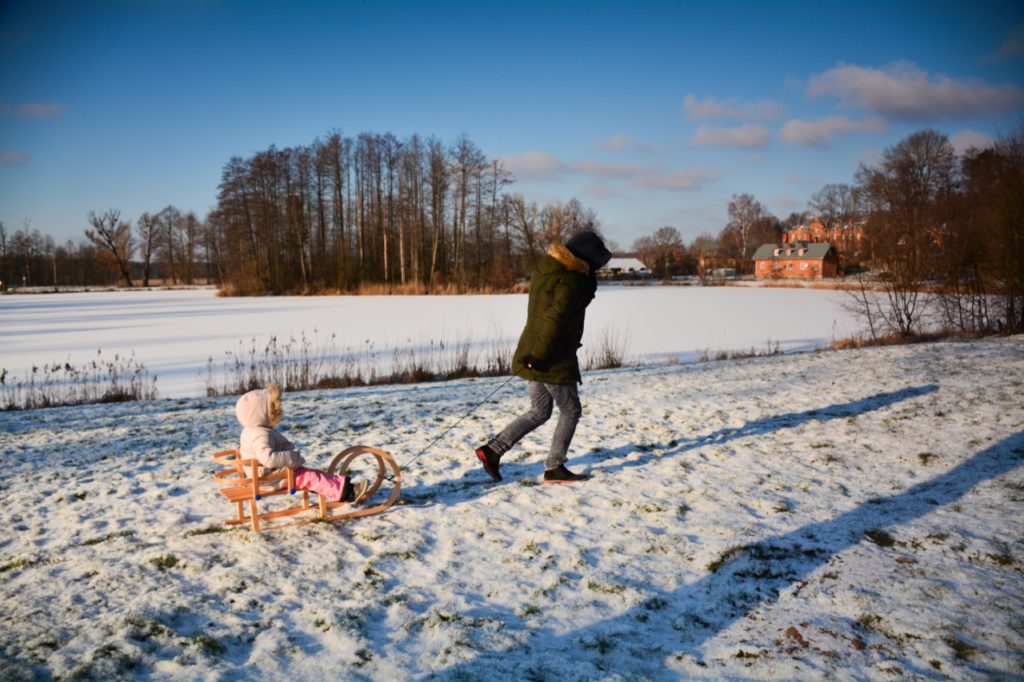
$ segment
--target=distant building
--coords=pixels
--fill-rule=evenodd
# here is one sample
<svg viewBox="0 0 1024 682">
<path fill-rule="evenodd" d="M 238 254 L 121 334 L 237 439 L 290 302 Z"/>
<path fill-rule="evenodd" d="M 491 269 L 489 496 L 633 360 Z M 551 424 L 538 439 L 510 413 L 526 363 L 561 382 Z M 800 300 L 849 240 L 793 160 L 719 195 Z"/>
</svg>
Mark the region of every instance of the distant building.
<svg viewBox="0 0 1024 682">
<path fill-rule="evenodd" d="M 815 243 L 803 241 L 792 243 L 762 244 L 753 255 L 755 277 L 762 279 L 811 279 L 834 278 L 838 273 L 838 258 L 835 248 L 829 243 Z"/>
<path fill-rule="evenodd" d="M 855 263 L 864 256 L 865 228 L 864 223 L 824 225 L 819 219 L 815 218 L 808 223 L 796 226 L 784 232 L 782 236 L 782 242 L 786 244 L 796 244 L 801 242 L 814 243 L 828 243 L 832 245 L 841 264 Z"/>
<path fill-rule="evenodd" d="M 601 277 L 608 278 L 638 277 L 643 278 L 652 276 L 649 268 L 637 258 L 627 257 L 629 258 L 613 258 L 602 268 L 598 271 L 597 275 Z"/>
</svg>

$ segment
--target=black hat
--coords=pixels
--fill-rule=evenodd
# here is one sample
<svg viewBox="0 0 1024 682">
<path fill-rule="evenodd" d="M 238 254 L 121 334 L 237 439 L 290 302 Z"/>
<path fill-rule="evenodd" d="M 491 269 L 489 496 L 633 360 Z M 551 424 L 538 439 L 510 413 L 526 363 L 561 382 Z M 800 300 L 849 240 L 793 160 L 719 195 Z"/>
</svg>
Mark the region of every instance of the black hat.
<svg viewBox="0 0 1024 682">
<path fill-rule="evenodd" d="M 593 271 L 600 269 L 609 261 L 612 255 L 596 232 L 590 230 L 586 230 L 576 234 L 567 241 L 566 246 L 573 255 L 587 262 Z"/>
</svg>

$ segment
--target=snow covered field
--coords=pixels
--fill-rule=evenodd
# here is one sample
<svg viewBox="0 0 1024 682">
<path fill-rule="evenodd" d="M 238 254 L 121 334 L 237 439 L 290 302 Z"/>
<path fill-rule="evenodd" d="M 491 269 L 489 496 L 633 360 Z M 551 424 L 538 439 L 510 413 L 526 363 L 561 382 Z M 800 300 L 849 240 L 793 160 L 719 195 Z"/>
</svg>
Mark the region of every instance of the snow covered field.
<svg viewBox="0 0 1024 682">
<path fill-rule="evenodd" d="M 241 356 L 240 345 L 263 347 L 272 335 L 282 343 L 304 335 L 324 341 L 334 335 L 337 350 L 355 355 L 373 353 L 388 371 L 394 350 L 443 343 L 453 346 L 469 341 L 482 361 L 497 347 L 513 348 L 526 318 L 526 295 L 423 297 L 305 297 L 217 298 L 213 290 L 176 290 L 0 296 L 0 366 L 18 380 L 34 366 L 49 363 L 84 365 L 102 351 L 102 358 L 135 356 L 156 379 L 160 397 L 184 397 L 206 395 L 204 376 L 210 357 L 219 370 L 228 351 Z M 854 333 L 858 326 L 840 306 L 843 293 L 802 289 L 761 289 L 710 287 L 634 287 L 602 286 L 589 310 L 584 352 L 599 349 L 605 338 L 620 343 L 634 361 L 693 360 L 705 352 L 765 350 L 778 344 L 780 351 L 811 349 Z"/>
<path fill-rule="evenodd" d="M 314 523 L 260 534 L 219 524 L 231 511 L 214 489 L 212 452 L 235 444 L 238 431 L 231 398 L 193 398 L 0 414 L 0 446 L 4 467 L 0 513 L 0 678 L 469 680 L 716 679 L 1020 679 L 1024 671 L 1024 338 L 1018 337 L 588 372 L 582 389 L 584 412 L 569 466 L 595 475 L 583 486 L 538 486 L 550 423 L 522 442 L 503 462 L 504 483 L 491 484 L 471 449 L 525 406 L 525 387 L 514 380 L 415 462 L 412 457 L 505 379 L 287 394 L 283 429 L 315 463 L 356 442 L 390 450 L 403 467 L 403 503 L 382 515 L 339 524 Z M 192 328 L 192 344 L 221 346 L 218 316 L 211 312 Z M 714 349 L 727 345 L 725 323 L 684 308 L 691 326 L 718 328 L 722 340 L 700 342 Z M 146 303 L 136 318 L 114 315 L 124 334 L 146 335 Z M 225 302 L 230 307 L 262 306 L 288 315 L 289 305 L 267 300 Z M 65 353 L 68 342 L 40 335 L 40 344 Z M 200 298 L 182 305 L 182 319 L 203 310 Z M 774 312 L 792 322 L 800 316 L 781 304 Z"/>
</svg>

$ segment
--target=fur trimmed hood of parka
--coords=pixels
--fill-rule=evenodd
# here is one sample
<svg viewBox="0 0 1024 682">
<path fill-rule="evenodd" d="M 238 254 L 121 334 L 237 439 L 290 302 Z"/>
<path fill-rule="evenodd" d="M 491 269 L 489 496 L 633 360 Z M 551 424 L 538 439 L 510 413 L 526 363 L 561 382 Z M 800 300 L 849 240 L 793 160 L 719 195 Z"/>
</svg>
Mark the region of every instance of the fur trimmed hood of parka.
<svg viewBox="0 0 1024 682">
<path fill-rule="evenodd" d="M 235 410 L 236 416 L 243 429 L 240 435 L 239 448 L 243 459 L 257 459 L 263 468 L 275 469 L 287 466 L 294 467 L 302 466 L 304 460 L 295 445 L 272 427 L 278 423 L 282 414 L 280 391 L 276 385 L 271 384 L 268 388 L 249 391 L 237 400 Z"/>
<path fill-rule="evenodd" d="M 513 371 L 519 376 L 528 380 L 552 384 L 567 384 L 580 382 L 581 377 L 576 353 L 582 339 L 585 310 L 596 293 L 596 278 L 587 262 L 573 254 L 565 245 L 557 242 L 551 245 L 546 255 L 537 262 L 530 284 L 526 325 L 520 337 L 513 359 Z M 522 360 L 529 355 L 537 361 L 532 368 L 523 367 Z"/>
<path fill-rule="evenodd" d="M 263 389 L 255 389 L 244 394 L 238 399 L 235 409 L 237 419 L 243 428 L 256 427 L 270 428 L 274 425 L 271 421 L 272 407 L 273 402 L 277 403 L 277 413 L 280 414 L 280 390 L 274 391 L 270 387 Z"/>
<path fill-rule="evenodd" d="M 584 260 L 575 255 L 564 245 L 558 242 L 553 242 L 549 247 L 547 251 L 547 255 L 556 260 L 567 269 L 575 272 L 584 273 L 589 273 L 591 269 L 590 265 Z"/>
</svg>

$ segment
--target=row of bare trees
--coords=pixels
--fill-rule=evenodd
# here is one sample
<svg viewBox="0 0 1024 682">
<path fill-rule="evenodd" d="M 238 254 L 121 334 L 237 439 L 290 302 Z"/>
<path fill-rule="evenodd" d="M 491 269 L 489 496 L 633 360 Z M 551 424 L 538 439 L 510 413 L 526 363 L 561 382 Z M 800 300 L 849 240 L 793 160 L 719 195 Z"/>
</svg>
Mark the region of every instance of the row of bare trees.
<svg viewBox="0 0 1024 682">
<path fill-rule="evenodd" d="M 489 159 L 465 134 L 447 146 L 436 138 L 423 139 L 417 135 L 401 140 L 391 134 L 362 133 L 353 139 L 334 132 L 308 146 L 280 149 L 272 147 L 246 159 L 234 157 L 224 167 L 217 206 L 208 218 L 225 265 L 224 278 L 239 293 L 345 291 L 380 285 L 397 290 L 482 289 L 490 286 L 506 287 L 528 272 L 529 263 L 551 238 L 557 238 L 596 218 L 576 201 L 540 207 L 504 190 L 514 181 L 500 161 Z"/>
<path fill-rule="evenodd" d="M 65 245 L 57 244 L 51 236 L 41 234 L 39 230 L 27 224 L 11 233 L 0 222 L 0 290 L 16 287 L 50 287 L 68 283 L 111 284 L 115 281 L 110 271 L 102 262 L 97 248 L 86 242 L 76 244 L 69 240 Z"/>
<path fill-rule="evenodd" d="M 891 334 L 910 336 L 932 327 L 969 332 L 999 330 L 1013 333 L 1024 331 L 1024 124 L 1015 132 L 1004 136 L 988 148 L 957 155 L 946 135 L 931 129 L 915 132 L 884 152 L 879 164 L 859 166 L 852 184 L 828 184 L 810 198 L 807 210 L 778 221 L 750 194 L 734 195 L 728 206 L 729 221 L 717 237 L 702 234 L 687 248 L 675 227 L 666 226 L 634 242 L 633 249 L 657 275 L 702 274 L 701 263 L 710 262 L 734 265 L 741 272 L 750 266 L 750 257 L 759 244 L 778 241 L 782 231 L 816 217 L 827 227 L 862 225 L 866 236 L 859 252 L 844 255 L 844 264 L 857 274 L 852 308 L 866 320 L 869 334 L 876 339 Z"/>
<path fill-rule="evenodd" d="M 884 152 L 877 166 L 862 165 L 856 173 L 856 188 L 863 202 L 868 229 L 874 243 L 874 260 L 885 295 L 881 301 L 862 292 L 860 309 L 869 321 L 872 333 L 893 332 L 906 336 L 919 332 L 931 315 L 944 327 L 964 331 L 995 330 L 1024 332 L 1024 125 L 1015 132 L 1000 138 L 991 148 L 971 150 L 959 158 L 945 135 L 930 129 L 914 133 Z"/>
<path fill-rule="evenodd" d="M 0 287 L 24 286 L 39 287 L 112 285 L 133 286 L 138 282 L 147 287 L 156 280 L 168 284 L 187 284 L 216 281 L 217 261 L 208 225 L 191 213 L 183 213 L 171 205 L 158 212 L 141 214 L 134 229 L 130 220 L 122 220 L 120 210 L 112 209 L 100 213 L 90 212 L 84 241 L 59 245 L 28 224 L 11 234 L 0 223 Z"/>
</svg>

